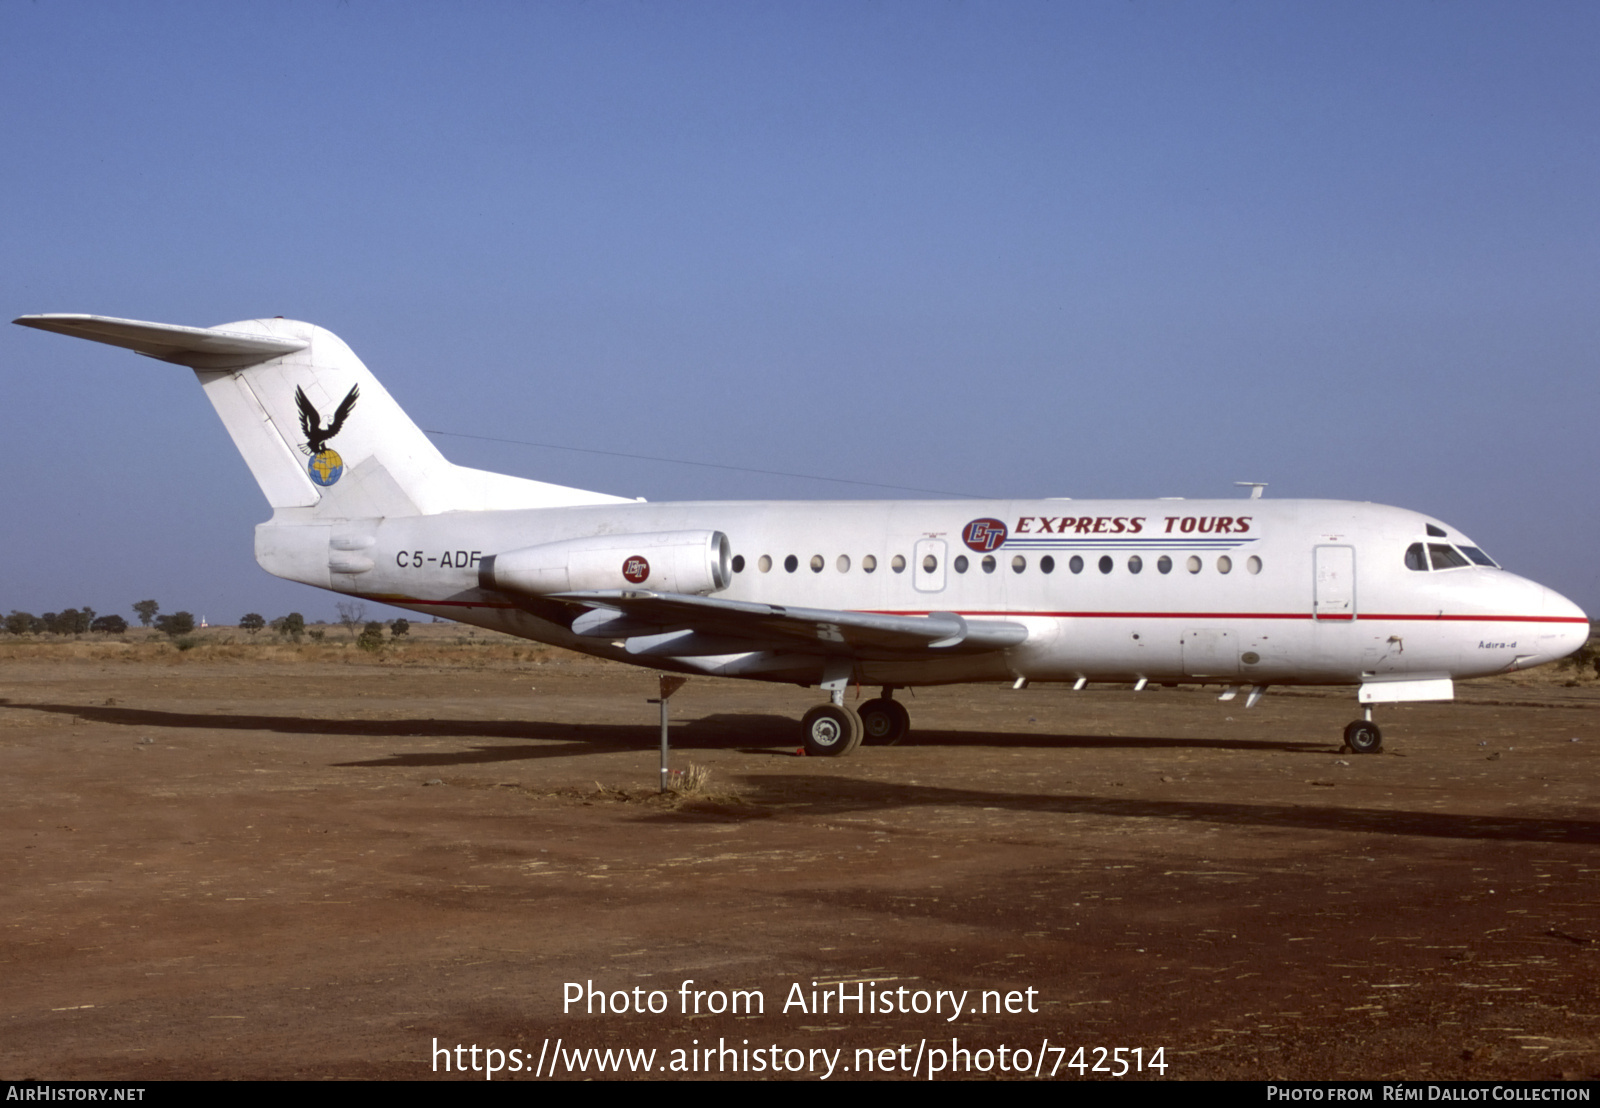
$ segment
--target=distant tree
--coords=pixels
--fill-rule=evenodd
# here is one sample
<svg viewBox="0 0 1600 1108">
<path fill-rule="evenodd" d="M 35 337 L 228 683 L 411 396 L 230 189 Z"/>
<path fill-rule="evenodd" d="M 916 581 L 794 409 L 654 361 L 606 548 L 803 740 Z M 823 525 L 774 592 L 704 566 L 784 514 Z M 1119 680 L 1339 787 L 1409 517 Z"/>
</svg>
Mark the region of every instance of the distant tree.
<svg viewBox="0 0 1600 1108">
<path fill-rule="evenodd" d="M 143 600 L 132 605 L 132 609 L 138 614 L 143 627 L 150 627 L 159 610 L 159 604 L 153 600 Z"/>
<path fill-rule="evenodd" d="M 195 619 L 193 615 L 185 610 L 170 614 L 161 615 L 156 618 L 156 625 L 158 630 L 172 638 L 191 633 L 195 627 Z"/>
<path fill-rule="evenodd" d="M 106 615 L 94 619 L 89 627 L 91 631 L 118 635 L 123 634 L 128 630 L 128 622 L 119 615 Z"/>
<path fill-rule="evenodd" d="M 42 618 L 46 630 L 59 634 L 80 634 L 89 631 L 95 614 L 93 609 L 87 607 L 82 610 L 76 609 L 67 609 L 59 613 L 46 613 Z"/>
<path fill-rule="evenodd" d="M 347 631 L 354 640 L 357 636 L 356 628 L 365 622 L 365 605 L 361 603 L 352 601 L 341 601 L 336 606 L 338 621 Z"/>
<path fill-rule="evenodd" d="M 20 635 L 27 634 L 35 631 L 35 624 L 43 622 L 30 613 L 16 610 L 12 610 L 4 621 L 5 630 L 11 634 Z"/>
<path fill-rule="evenodd" d="M 369 652 L 377 652 L 383 648 L 383 624 L 379 621 L 369 621 L 364 627 L 357 641 L 358 647 Z"/>
<path fill-rule="evenodd" d="M 251 612 L 244 615 L 239 622 L 239 627 L 249 633 L 252 637 L 266 626 L 266 621 L 260 614 Z"/>
<path fill-rule="evenodd" d="M 402 617 L 395 620 L 390 623 L 390 627 L 391 635 L 396 638 L 402 637 L 408 635 L 410 624 L 408 620 Z"/>
<path fill-rule="evenodd" d="M 305 623 L 303 615 L 297 612 L 293 612 L 285 616 L 272 621 L 272 626 L 281 637 L 299 642 L 305 631 Z"/>
</svg>

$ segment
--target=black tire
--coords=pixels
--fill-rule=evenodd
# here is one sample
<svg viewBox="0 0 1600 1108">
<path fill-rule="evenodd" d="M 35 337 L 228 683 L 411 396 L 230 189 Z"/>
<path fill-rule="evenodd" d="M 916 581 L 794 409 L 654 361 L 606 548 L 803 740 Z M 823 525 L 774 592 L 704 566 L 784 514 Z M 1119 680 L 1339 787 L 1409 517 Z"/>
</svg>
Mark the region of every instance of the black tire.
<svg viewBox="0 0 1600 1108">
<path fill-rule="evenodd" d="M 864 728 L 860 716 L 849 708 L 829 703 L 817 706 L 806 713 L 801 723 L 804 748 L 808 756 L 838 757 L 848 754 L 860 744 Z"/>
<path fill-rule="evenodd" d="M 1362 719 L 1349 724 L 1344 731 L 1344 742 L 1353 754 L 1375 754 L 1383 751 L 1381 730 L 1373 723 Z"/>
<path fill-rule="evenodd" d="M 910 724 L 909 713 L 901 703 L 888 698 L 876 698 L 862 703 L 857 710 L 862 720 L 864 729 L 863 742 L 869 744 L 890 745 L 899 741 L 908 733 Z"/>
</svg>

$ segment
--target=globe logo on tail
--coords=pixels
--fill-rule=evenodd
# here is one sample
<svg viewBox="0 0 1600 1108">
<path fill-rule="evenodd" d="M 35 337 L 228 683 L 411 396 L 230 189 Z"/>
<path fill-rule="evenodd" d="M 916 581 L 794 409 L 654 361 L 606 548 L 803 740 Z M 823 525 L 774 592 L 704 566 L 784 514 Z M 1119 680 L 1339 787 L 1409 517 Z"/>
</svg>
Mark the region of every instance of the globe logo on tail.
<svg viewBox="0 0 1600 1108">
<path fill-rule="evenodd" d="M 296 388 L 295 400 L 299 411 L 301 426 L 307 440 L 302 448 L 310 457 L 307 472 L 313 481 L 324 488 L 335 484 L 344 473 L 344 462 L 339 453 L 327 446 L 327 441 L 338 434 L 355 405 L 359 395 L 359 386 L 353 386 L 336 410 L 328 428 L 322 428 L 320 415 L 301 387 Z"/>
<path fill-rule="evenodd" d="M 343 459 L 337 452 L 331 449 L 324 449 L 313 456 L 308 467 L 309 474 L 314 481 L 324 487 L 333 485 L 343 474 Z"/>
</svg>

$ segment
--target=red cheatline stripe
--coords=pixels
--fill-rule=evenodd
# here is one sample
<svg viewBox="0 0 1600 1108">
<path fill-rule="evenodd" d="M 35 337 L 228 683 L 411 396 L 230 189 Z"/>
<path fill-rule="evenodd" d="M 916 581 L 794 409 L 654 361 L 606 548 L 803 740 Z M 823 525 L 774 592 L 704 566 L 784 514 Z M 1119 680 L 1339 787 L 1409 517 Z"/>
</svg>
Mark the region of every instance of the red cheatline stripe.
<svg viewBox="0 0 1600 1108">
<path fill-rule="evenodd" d="M 1320 622 L 1402 621 L 1552 623 L 1588 624 L 1585 617 L 1510 615 L 1406 614 L 1324 615 L 1316 618 L 1308 613 L 1240 612 L 1074 611 L 971 610 L 955 613 L 972 617 L 1013 617 L 1100 619 L 1278 620 L 1313 620 Z M 401 605 L 504 609 L 516 609 L 517 605 L 508 603 L 447 600 L 429 600 L 400 596 L 369 594 L 356 594 L 371 601 Z M 861 610 L 869 614 L 927 616 L 935 610 Z"/>
<path fill-rule="evenodd" d="M 956 614 L 974 617 L 1023 617 L 1109 619 L 1272 620 L 1363 621 L 1500 622 L 1559 623 L 1588 624 L 1585 617 L 1530 616 L 1518 615 L 1396 614 L 1325 615 L 1314 617 L 1309 613 L 1238 612 L 1085 611 L 962 610 Z M 931 610 L 873 610 L 875 614 L 904 615 L 929 615 Z"/>
</svg>

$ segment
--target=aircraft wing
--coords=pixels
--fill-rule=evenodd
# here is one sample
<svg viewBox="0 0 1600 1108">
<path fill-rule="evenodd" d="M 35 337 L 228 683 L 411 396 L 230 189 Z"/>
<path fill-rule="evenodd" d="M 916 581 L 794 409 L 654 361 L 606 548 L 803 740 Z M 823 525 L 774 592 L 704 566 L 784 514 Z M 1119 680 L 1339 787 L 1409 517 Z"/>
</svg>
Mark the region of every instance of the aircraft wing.
<svg viewBox="0 0 1600 1108">
<path fill-rule="evenodd" d="M 793 607 L 642 590 L 599 590 L 556 594 L 553 599 L 584 604 L 590 608 L 573 622 L 572 629 L 579 636 L 627 640 L 630 653 L 664 655 L 703 655 L 779 649 L 816 654 L 843 654 L 879 658 L 915 658 L 941 653 L 981 653 L 1018 645 L 1028 637 L 1026 626 L 1003 620 L 969 620 L 955 613 L 939 612 L 918 616 Z"/>
</svg>

